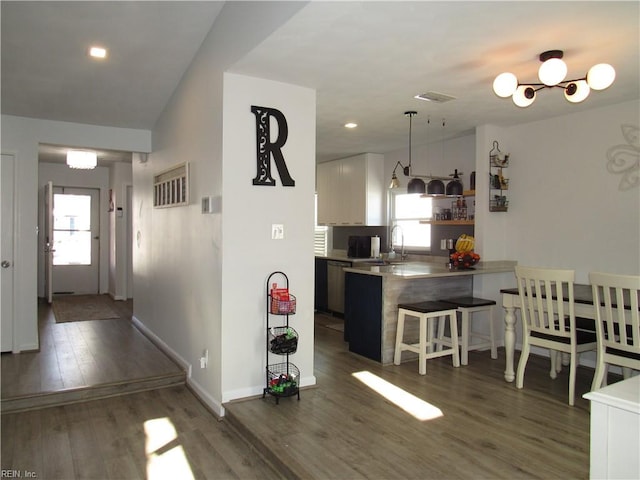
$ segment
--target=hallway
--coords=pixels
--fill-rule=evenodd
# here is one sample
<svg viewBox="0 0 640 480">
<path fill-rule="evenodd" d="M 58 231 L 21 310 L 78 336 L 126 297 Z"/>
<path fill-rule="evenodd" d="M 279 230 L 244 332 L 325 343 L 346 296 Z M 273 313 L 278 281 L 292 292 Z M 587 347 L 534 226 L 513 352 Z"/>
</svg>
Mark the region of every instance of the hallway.
<svg viewBox="0 0 640 480">
<path fill-rule="evenodd" d="M 56 323 L 51 307 L 46 304 L 39 304 L 40 352 L 2 355 L 1 468 L 3 472 L 18 472 L 20 476 L 52 480 L 95 479 L 126 480 L 164 478 L 233 478 L 271 480 L 282 477 L 229 425 L 210 413 L 185 385 L 185 374 L 134 327 L 130 320 L 132 312 L 132 302 L 112 302 L 111 307 L 121 315 L 120 319 Z"/>
<path fill-rule="evenodd" d="M 185 374 L 177 365 L 161 352 L 131 323 L 132 301 L 113 301 L 106 295 L 102 295 L 119 315 L 120 319 L 95 320 L 57 323 L 51 307 L 45 303 L 38 304 L 40 351 L 15 354 L 6 353 L 1 356 L 2 413 L 28 408 L 56 405 L 73 402 L 185 383 Z"/>
</svg>

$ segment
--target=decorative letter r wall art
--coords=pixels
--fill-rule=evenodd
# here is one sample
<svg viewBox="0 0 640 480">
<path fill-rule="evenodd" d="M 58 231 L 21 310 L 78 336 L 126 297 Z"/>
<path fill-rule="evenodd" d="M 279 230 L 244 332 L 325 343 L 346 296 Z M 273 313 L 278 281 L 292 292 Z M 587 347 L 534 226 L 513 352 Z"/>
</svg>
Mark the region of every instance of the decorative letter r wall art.
<svg viewBox="0 0 640 480">
<path fill-rule="evenodd" d="M 271 157 L 272 155 L 283 186 L 295 186 L 295 181 L 290 175 L 281 149 L 287 140 L 288 134 L 288 130 L 286 118 L 281 111 L 273 108 L 258 106 L 251 106 L 251 110 L 256 119 L 256 150 L 257 172 L 256 176 L 253 180 L 253 185 L 258 185 L 275 186 L 276 182 L 271 173 Z M 270 118 L 274 118 L 278 126 L 278 136 L 274 143 L 270 142 Z"/>
</svg>

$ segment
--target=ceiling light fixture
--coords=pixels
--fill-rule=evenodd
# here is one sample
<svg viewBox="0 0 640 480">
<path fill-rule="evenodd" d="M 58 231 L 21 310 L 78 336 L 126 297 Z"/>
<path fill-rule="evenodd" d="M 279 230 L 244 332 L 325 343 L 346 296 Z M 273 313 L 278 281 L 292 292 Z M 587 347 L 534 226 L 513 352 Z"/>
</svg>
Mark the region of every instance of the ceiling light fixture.
<svg viewBox="0 0 640 480">
<path fill-rule="evenodd" d="M 563 89 L 566 100 L 572 103 L 578 103 L 584 101 L 588 96 L 591 90 L 603 90 L 609 87 L 615 79 L 615 70 L 610 64 L 598 64 L 590 68 L 585 77 L 571 80 L 565 80 L 567 73 L 567 66 L 562 59 L 564 54 L 563 50 L 550 50 L 540 54 L 539 59 L 542 63 L 538 72 L 538 76 L 541 83 L 520 83 L 514 74 L 508 72 L 502 73 L 496 77 L 493 83 L 493 90 L 499 97 L 506 98 L 511 96 L 514 103 L 520 107 L 527 107 L 535 101 L 536 92 L 545 88 L 552 88 L 557 87 Z"/>
<path fill-rule="evenodd" d="M 107 54 L 107 50 L 106 49 L 101 47 L 94 46 L 89 49 L 89 54 L 91 57 L 98 58 L 106 58 Z"/>
<path fill-rule="evenodd" d="M 392 177 L 389 188 L 397 188 L 401 185 L 396 174 L 397 167 L 402 167 L 404 176 L 413 177 L 409 182 L 407 188 L 407 192 L 410 193 L 425 194 L 427 191 L 426 185 L 422 178 L 429 179 L 446 180 L 446 178 L 435 177 L 431 175 L 422 175 L 414 174 L 411 169 L 412 163 L 412 118 L 418 113 L 415 111 L 407 111 L 403 113 L 409 118 L 409 161 L 407 166 L 402 165 L 400 161 L 397 162 L 392 173 Z"/>
<path fill-rule="evenodd" d="M 344 123 L 344 127 L 350 129 L 356 128 L 359 125 L 356 123 L 350 122 L 345 124 Z"/>
<path fill-rule="evenodd" d="M 78 150 L 68 150 L 66 160 L 67 165 L 71 168 L 78 169 L 94 169 L 97 165 L 97 155 L 95 152 Z"/>
</svg>

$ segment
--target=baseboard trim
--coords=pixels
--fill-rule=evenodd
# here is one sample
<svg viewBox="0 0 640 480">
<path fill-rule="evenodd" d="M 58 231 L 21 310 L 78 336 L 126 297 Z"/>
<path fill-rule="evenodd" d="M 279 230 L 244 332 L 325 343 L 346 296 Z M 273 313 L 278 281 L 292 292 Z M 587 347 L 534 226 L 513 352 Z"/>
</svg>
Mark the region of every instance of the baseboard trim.
<svg viewBox="0 0 640 480">
<path fill-rule="evenodd" d="M 224 417 L 225 410 L 221 403 L 211 396 L 200 384 L 193 380 L 192 373 L 192 365 L 168 345 L 154 333 L 135 316 L 132 316 L 132 322 L 148 339 L 182 368 L 187 372 L 187 385 L 197 398 L 213 413 L 219 417 Z"/>
<path fill-rule="evenodd" d="M 135 316 L 132 316 L 132 321 L 135 327 L 139 329 L 145 336 L 184 370 L 187 374 L 188 380 L 191 376 L 191 372 L 192 368 L 191 364 L 182 357 Z"/>
<path fill-rule="evenodd" d="M 187 385 L 204 405 L 219 417 L 225 417 L 225 409 L 223 404 L 234 400 L 240 400 L 258 396 L 263 394 L 264 385 L 257 386 L 224 392 L 222 394 L 223 401 L 219 402 L 214 398 L 197 382 L 192 378 L 192 365 L 170 347 L 139 320 L 136 316 L 132 316 L 132 322 L 149 340 L 187 372 Z M 312 375 L 301 378 L 300 385 L 302 388 L 311 387 L 316 385 L 316 377 Z"/>
<path fill-rule="evenodd" d="M 207 392 L 196 382 L 192 379 L 190 377 L 187 381 L 187 385 L 196 397 L 213 413 L 219 418 L 223 418 L 225 415 L 225 409 L 222 404 L 215 399 Z"/>
<path fill-rule="evenodd" d="M 12 353 L 25 353 L 36 352 L 40 351 L 40 349 L 39 344 L 23 344 L 12 350 Z"/>
</svg>

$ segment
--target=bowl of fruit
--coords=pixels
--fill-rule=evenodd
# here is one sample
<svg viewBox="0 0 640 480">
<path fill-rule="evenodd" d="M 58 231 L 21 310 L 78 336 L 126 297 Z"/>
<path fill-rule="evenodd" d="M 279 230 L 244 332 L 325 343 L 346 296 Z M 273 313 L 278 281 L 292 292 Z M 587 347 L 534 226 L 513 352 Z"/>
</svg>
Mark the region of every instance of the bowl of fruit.
<svg viewBox="0 0 640 480">
<path fill-rule="evenodd" d="M 457 240 L 455 246 L 455 252 L 451 253 L 450 258 L 450 265 L 456 269 L 470 269 L 479 262 L 480 256 L 473 251 L 475 244 L 474 237 L 469 235 L 463 234 Z"/>
<path fill-rule="evenodd" d="M 480 261 L 480 257 L 477 253 L 473 252 L 455 252 L 450 255 L 452 267 L 460 270 L 465 269 L 470 269 Z"/>
</svg>

